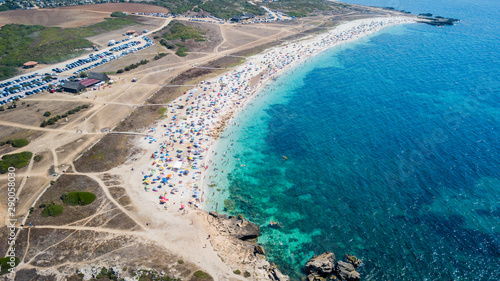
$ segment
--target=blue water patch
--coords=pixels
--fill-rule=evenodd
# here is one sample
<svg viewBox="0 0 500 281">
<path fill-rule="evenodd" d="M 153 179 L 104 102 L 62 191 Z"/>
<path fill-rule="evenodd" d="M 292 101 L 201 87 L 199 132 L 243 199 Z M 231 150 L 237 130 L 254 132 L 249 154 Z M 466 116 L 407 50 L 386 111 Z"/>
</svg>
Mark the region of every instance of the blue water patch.
<svg viewBox="0 0 500 281">
<path fill-rule="evenodd" d="M 491 12 L 495 4 L 465 13 L 470 16 L 457 26 L 442 28 L 416 24 L 395 27 L 357 43 L 330 50 L 313 58 L 269 84 L 251 104 L 237 116 L 225 132 L 214 156 L 218 170 L 213 172 L 209 181 L 215 185 L 209 208 L 221 211 L 226 199 L 226 213 L 241 214 L 262 226 L 262 235 L 258 240 L 265 245 L 269 258 L 294 279 L 300 279 L 305 261 L 314 254 L 332 250 L 340 258 L 346 253 L 353 254 L 364 261 L 359 271 L 365 280 L 500 280 L 500 70 L 499 35 L 491 25 L 499 26 L 499 16 Z M 282 228 L 268 227 L 271 221 L 282 223 Z M 480 25 L 482 16 L 490 25 Z"/>
</svg>

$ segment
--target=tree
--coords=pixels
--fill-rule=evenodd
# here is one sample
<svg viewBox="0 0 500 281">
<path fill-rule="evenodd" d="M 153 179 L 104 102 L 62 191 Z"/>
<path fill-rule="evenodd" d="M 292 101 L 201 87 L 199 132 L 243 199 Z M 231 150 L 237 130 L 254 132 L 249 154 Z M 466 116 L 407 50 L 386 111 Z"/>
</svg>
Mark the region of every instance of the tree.
<svg viewBox="0 0 500 281">
<path fill-rule="evenodd" d="M 85 72 L 81 72 L 79 75 L 80 78 L 84 78 L 88 77 L 88 74 Z"/>
<path fill-rule="evenodd" d="M 51 114 L 51 112 L 47 111 L 42 115 L 45 117 L 49 117 Z"/>
</svg>

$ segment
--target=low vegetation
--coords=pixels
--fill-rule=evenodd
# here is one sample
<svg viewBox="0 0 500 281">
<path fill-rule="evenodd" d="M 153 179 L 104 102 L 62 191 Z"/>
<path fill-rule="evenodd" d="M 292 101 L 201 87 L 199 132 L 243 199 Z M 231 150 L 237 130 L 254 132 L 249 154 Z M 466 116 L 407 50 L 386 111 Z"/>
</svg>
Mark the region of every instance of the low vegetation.
<svg viewBox="0 0 500 281">
<path fill-rule="evenodd" d="M 39 206 L 43 208 L 42 212 L 42 216 L 45 217 L 54 217 L 58 216 L 62 213 L 64 209 L 63 206 L 53 203 L 49 203 L 51 204 L 42 204 Z"/>
<path fill-rule="evenodd" d="M 42 155 L 35 155 L 37 156 L 33 156 L 35 157 L 33 158 L 35 162 L 40 162 L 42 159 L 43 158 Z"/>
<path fill-rule="evenodd" d="M 9 265 L 10 259 L 10 257 L 6 257 L 4 258 L 0 258 L 0 269 L 1 267 L 0 275 L 5 275 L 3 274 L 9 273 L 9 269 L 13 268 L 11 267 L 13 266 Z M 19 263 L 19 258 L 15 257 L 14 256 L 14 261 L 16 267 Z"/>
<path fill-rule="evenodd" d="M 204 1 L 206 2 L 198 7 L 203 10 L 212 14 L 213 16 L 224 19 L 228 19 L 235 15 L 238 15 L 244 13 L 251 13 L 255 15 L 264 15 L 266 11 L 259 7 L 263 3 L 258 3 L 258 5 L 252 4 L 246 1 L 238 0 L 216 0 L 212 1 Z"/>
<path fill-rule="evenodd" d="M 4 155 L 1 160 L 0 163 L 0 174 L 4 174 L 8 172 L 9 167 L 13 167 L 17 169 L 25 167 L 29 162 L 32 156 L 32 152 L 25 151 L 20 153 Z"/>
<path fill-rule="evenodd" d="M 205 279 L 213 280 L 212 276 L 205 272 L 200 270 L 199 270 L 194 273 L 194 275 L 195 277 Z"/>
<path fill-rule="evenodd" d="M 158 60 L 168 55 L 168 53 L 159 53 L 152 59 L 157 60 Z"/>
<path fill-rule="evenodd" d="M 281 1 L 265 3 L 267 7 L 273 10 L 277 10 L 285 13 L 288 15 L 298 17 L 302 17 L 314 14 L 314 13 L 323 12 L 337 11 L 341 8 L 350 6 L 347 4 L 337 2 L 333 2 L 326 0 L 279 0 Z"/>
<path fill-rule="evenodd" d="M 17 74 L 16 67 L 22 66 L 24 62 L 32 60 L 41 63 L 53 63 L 62 61 L 75 56 L 84 51 L 84 48 L 91 48 L 93 43 L 84 38 L 109 31 L 118 29 L 132 24 L 136 22 L 133 17 L 127 16 L 128 17 L 108 18 L 101 22 L 85 27 L 72 28 L 46 27 L 39 25 L 8 24 L 0 27 L 0 80 L 6 79 Z"/>
<path fill-rule="evenodd" d="M 187 56 L 188 54 L 186 53 L 190 50 L 185 46 L 187 45 L 179 43 L 175 45 L 179 47 L 178 48 L 175 54 L 181 57 Z"/>
<path fill-rule="evenodd" d="M 70 193 L 65 193 L 61 195 L 61 199 L 65 204 L 72 205 L 77 205 L 82 206 L 87 205 L 91 203 L 95 200 L 96 196 L 96 195 L 90 192 L 68 192 Z"/>
<path fill-rule="evenodd" d="M 29 145 L 29 141 L 25 139 L 17 139 L 13 140 L 9 140 L 0 142 L 0 146 L 7 145 L 11 144 L 13 148 L 14 147 L 18 148 L 26 146 L 28 143 Z"/>
<path fill-rule="evenodd" d="M 23 147 L 29 144 L 29 141 L 25 139 L 14 139 L 16 140 L 12 140 L 11 143 L 12 146 L 18 148 Z"/>
<path fill-rule="evenodd" d="M 204 33 L 196 28 L 183 24 L 178 21 L 174 20 L 161 31 L 160 30 L 161 36 L 155 36 L 156 39 L 160 38 L 159 43 L 169 49 L 173 50 L 177 49 L 176 51 L 176 55 L 183 57 L 188 55 L 189 50 L 186 45 L 179 42 L 185 42 L 188 40 L 193 40 L 197 42 L 205 41 Z M 177 44 L 174 43 L 177 42 Z"/>
<path fill-rule="evenodd" d="M 125 17 L 128 15 L 120 11 L 116 11 L 110 14 L 111 17 Z"/>
<path fill-rule="evenodd" d="M 72 109 L 61 115 L 58 115 L 47 120 L 42 121 L 42 122 L 40 125 L 40 127 L 44 127 L 55 124 L 58 121 L 62 118 L 65 118 L 70 115 L 74 114 L 80 111 L 80 110 L 88 108 L 90 106 L 87 104 L 83 104 L 85 105 L 78 106 Z"/>
<path fill-rule="evenodd" d="M 147 281 L 181 281 L 181 279 L 173 278 L 170 277 L 166 275 L 155 270 L 144 270 L 142 269 L 137 271 L 136 276 L 134 276 L 134 280 Z"/>
<path fill-rule="evenodd" d="M 201 41 L 205 41 L 204 34 L 203 32 L 196 29 L 190 26 L 182 24 L 178 21 L 174 20 L 168 24 L 165 28 L 168 32 L 163 33 L 162 37 L 168 40 L 174 40 L 179 39 L 183 41 L 190 39 Z"/>
</svg>

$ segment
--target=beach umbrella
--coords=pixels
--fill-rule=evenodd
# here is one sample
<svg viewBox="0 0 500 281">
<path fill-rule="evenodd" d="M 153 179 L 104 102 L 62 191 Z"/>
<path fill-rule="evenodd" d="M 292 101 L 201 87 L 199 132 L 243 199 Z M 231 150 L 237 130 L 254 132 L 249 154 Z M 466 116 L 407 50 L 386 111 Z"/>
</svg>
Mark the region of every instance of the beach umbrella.
<svg viewBox="0 0 500 281">
<path fill-rule="evenodd" d="M 185 207 L 185 205 L 183 203 L 181 206 L 181 209 L 184 209 Z"/>
</svg>

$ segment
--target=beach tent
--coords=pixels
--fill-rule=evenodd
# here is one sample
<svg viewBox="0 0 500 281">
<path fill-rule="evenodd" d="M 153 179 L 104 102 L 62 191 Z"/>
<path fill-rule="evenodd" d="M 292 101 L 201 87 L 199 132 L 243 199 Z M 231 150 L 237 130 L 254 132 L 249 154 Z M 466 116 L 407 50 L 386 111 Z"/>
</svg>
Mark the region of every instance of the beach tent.
<svg viewBox="0 0 500 281">
<path fill-rule="evenodd" d="M 181 169 L 182 166 L 182 162 L 180 161 L 178 161 L 173 165 L 173 169 L 177 170 Z"/>
</svg>

